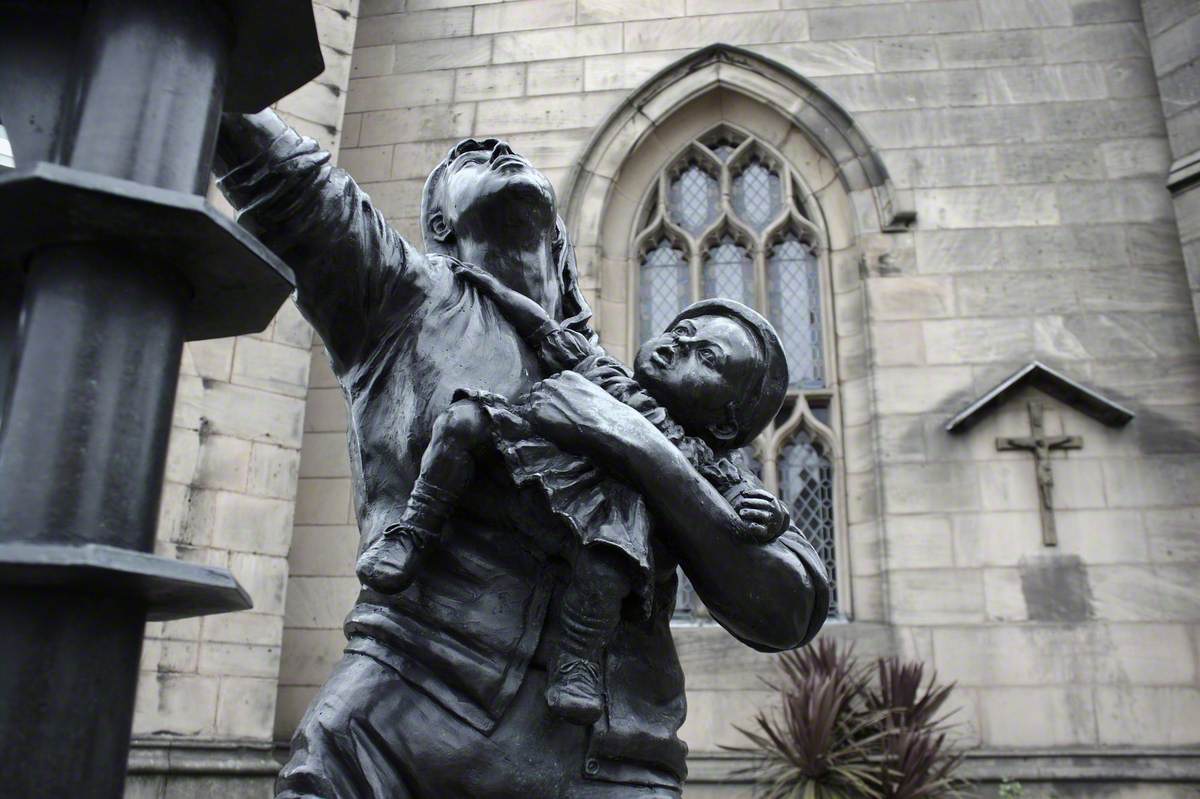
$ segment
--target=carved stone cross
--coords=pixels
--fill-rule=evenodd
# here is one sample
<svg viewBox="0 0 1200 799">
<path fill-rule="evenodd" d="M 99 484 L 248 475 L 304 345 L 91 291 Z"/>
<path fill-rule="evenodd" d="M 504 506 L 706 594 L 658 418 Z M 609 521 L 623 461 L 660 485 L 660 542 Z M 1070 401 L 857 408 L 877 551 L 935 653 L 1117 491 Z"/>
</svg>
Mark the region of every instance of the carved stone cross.
<svg viewBox="0 0 1200 799">
<path fill-rule="evenodd" d="M 1052 501 L 1053 477 L 1050 459 L 1050 450 L 1079 449 L 1083 447 L 1083 438 L 1076 436 L 1046 436 L 1044 424 L 1044 405 L 1037 401 L 1029 401 L 1028 408 L 1030 417 L 1031 437 L 996 438 L 996 446 L 999 451 L 1024 450 L 1029 451 L 1034 455 L 1040 502 L 1040 513 L 1044 546 L 1056 546 L 1058 542 Z"/>
</svg>

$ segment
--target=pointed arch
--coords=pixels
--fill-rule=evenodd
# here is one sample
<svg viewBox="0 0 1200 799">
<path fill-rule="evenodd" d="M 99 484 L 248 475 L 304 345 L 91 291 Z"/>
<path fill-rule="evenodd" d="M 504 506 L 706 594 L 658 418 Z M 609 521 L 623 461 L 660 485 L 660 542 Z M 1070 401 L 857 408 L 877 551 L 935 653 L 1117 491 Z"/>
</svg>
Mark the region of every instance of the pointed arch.
<svg viewBox="0 0 1200 799">
<path fill-rule="evenodd" d="M 575 244 L 584 252 L 600 245 L 600 221 L 613 181 L 629 152 L 646 144 L 657 126 L 685 106 L 708 93 L 723 89 L 740 94 L 775 110 L 793 126 L 801 131 L 834 168 L 834 176 L 853 203 L 860 234 L 905 230 L 916 220 L 911 195 L 895 190 L 881 156 L 848 112 L 809 80 L 780 63 L 747 50 L 724 44 L 714 44 L 692 53 L 654 75 L 617 107 L 597 128 L 570 176 L 565 194 L 569 228 L 575 232 Z"/>
</svg>

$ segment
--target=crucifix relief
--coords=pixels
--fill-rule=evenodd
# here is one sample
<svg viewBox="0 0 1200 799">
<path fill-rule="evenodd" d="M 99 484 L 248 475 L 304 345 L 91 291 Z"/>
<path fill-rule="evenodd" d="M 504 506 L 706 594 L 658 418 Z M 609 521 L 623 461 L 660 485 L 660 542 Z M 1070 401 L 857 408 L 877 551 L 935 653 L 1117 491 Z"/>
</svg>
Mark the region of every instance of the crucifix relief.
<svg viewBox="0 0 1200 799">
<path fill-rule="evenodd" d="M 1058 542 L 1052 501 L 1053 477 L 1050 456 L 1051 450 L 1081 449 L 1084 441 L 1078 436 L 1046 436 L 1044 421 L 1044 404 L 1035 400 L 1028 403 L 1031 431 L 1031 436 L 1024 437 L 997 438 L 996 445 L 999 451 L 1024 450 L 1033 453 L 1040 501 L 1039 505 L 1044 545 L 1056 546 Z"/>
</svg>

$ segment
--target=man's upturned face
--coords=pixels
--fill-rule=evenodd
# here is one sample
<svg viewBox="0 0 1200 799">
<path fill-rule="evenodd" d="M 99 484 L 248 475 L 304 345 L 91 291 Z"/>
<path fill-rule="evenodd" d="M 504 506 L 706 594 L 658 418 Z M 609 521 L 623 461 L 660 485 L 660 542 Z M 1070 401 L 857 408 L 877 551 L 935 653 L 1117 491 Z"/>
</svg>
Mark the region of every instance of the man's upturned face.
<svg viewBox="0 0 1200 799">
<path fill-rule="evenodd" d="M 762 365 L 758 348 L 750 332 L 741 324 L 725 316 L 706 315 L 680 321 L 662 334 L 645 342 L 638 351 L 634 364 L 635 375 L 642 386 L 665 406 L 672 415 L 693 435 L 726 417 L 729 404 L 750 401 L 745 395 L 751 378 Z"/>
<path fill-rule="evenodd" d="M 462 141 L 452 153 L 442 181 L 442 209 L 446 222 L 457 235 L 491 237 L 495 227 L 519 224 L 526 229 L 553 226 L 556 216 L 556 200 L 553 187 L 547 178 L 526 160 L 513 152 L 506 142 L 494 139 Z"/>
</svg>

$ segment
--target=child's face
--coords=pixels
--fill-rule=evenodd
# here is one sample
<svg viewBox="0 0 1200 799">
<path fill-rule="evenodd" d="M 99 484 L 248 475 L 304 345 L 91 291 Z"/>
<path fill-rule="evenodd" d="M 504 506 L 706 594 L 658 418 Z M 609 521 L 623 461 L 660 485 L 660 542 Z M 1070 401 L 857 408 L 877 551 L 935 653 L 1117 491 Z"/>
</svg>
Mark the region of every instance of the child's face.
<svg viewBox="0 0 1200 799">
<path fill-rule="evenodd" d="M 729 404 L 743 401 L 752 376 L 762 365 L 755 341 L 742 324 L 724 316 L 707 315 L 683 320 L 662 334 L 645 342 L 638 351 L 634 364 L 635 375 L 642 386 L 663 405 L 693 436 L 726 417 Z"/>
</svg>

